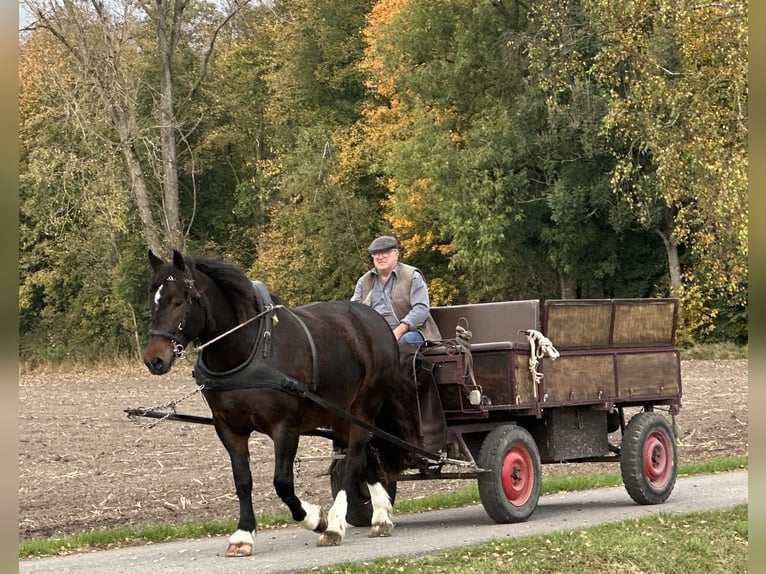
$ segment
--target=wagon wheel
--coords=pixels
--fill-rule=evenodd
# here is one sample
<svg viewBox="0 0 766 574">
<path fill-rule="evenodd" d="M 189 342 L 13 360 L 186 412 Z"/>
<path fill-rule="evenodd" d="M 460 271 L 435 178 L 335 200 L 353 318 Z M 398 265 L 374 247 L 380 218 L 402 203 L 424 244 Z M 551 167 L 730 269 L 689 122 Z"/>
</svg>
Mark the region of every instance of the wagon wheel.
<svg viewBox="0 0 766 574">
<path fill-rule="evenodd" d="M 620 467 L 624 485 L 631 498 L 639 504 L 658 504 L 664 502 L 670 495 L 675 485 L 677 473 L 677 451 L 673 431 L 667 419 L 659 413 L 651 412 L 642 412 L 633 416 L 626 427 L 622 442 Z"/>
<path fill-rule="evenodd" d="M 347 493 L 348 509 L 347 507 L 346 521 L 353 526 L 362 527 L 371 526 L 373 510 L 368 487 L 366 481 L 362 480 L 357 483 L 355 488 Z M 341 487 L 341 476 L 342 460 L 337 460 L 332 463 L 330 470 L 331 491 L 334 500 Z M 389 495 L 392 504 L 393 506 L 396 497 L 397 487 L 397 481 L 391 481 L 383 484 Z"/>
<path fill-rule="evenodd" d="M 542 476 L 541 460 L 536 443 L 528 431 L 515 425 L 503 425 L 491 431 L 484 440 L 478 458 L 479 467 L 492 471 L 478 475 L 478 487 L 481 501 L 488 515 L 497 523 L 508 523 L 523 522 L 529 518 L 536 508 L 540 495 Z"/>
</svg>

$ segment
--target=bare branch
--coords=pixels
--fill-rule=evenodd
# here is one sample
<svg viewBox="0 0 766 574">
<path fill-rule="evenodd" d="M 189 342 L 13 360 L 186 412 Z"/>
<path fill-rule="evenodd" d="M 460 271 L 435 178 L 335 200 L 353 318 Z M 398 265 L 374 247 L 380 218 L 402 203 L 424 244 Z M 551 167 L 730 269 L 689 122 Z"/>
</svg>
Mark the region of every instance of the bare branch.
<svg viewBox="0 0 766 574">
<path fill-rule="evenodd" d="M 251 0 L 235 0 L 234 4 L 232 9 L 216 27 L 211 35 L 210 41 L 203 57 L 202 65 L 196 80 L 189 90 L 184 102 L 184 107 L 191 100 L 206 76 L 208 65 L 214 49 L 217 38 L 222 29 L 243 9 L 249 4 Z"/>
</svg>

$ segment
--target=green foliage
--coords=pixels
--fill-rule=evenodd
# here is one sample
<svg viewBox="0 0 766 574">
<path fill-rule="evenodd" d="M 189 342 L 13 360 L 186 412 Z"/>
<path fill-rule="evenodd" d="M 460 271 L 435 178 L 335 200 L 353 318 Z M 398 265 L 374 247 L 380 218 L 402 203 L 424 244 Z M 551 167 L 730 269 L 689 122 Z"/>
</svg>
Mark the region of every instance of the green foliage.
<svg viewBox="0 0 766 574">
<path fill-rule="evenodd" d="M 673 235 L 677 242 L 684 245 L 689 253 L 680 282 L 670 287 L 684 290 L 686 299 L 693 303 L 684 311 L 690 337 L 709 338 L 720 325 L 725 333 L 741 333 L 741 318 L 746 309 L 747 269 L 747 58 L 747 2 L 740 0 L 690 6 L 662 0 L 652 2 L 620 4 L 604 0 L 588 1 L 591 21 L 605 42 L 592 67 L 593 78 L 610 90 L 609 108 L 603 125 L 624 148 L 612 177 L 617 191 L 629 200 L 640 221 L 650 229 L 653 215 L 659 209 L 673 214 Z M 735 324 L 721 325 L 716 305 L 729 299 L 726 318 Z"/>
<path fill-rule="evenodd" d="M 507 23 L 492 6 L 459 1 L 402 3 L 399 10 L 377 14 L 369 34 L 375 37 L 375 50 L 368 52 L 366 66 L 374 75 L 372 82 L 394 113 L 382 114 L 379 100 L 366 116 L 366 128 L 370 133 L 383 132 L 386 136 L 376 148 L 376 165 L 386 173 L 384 181 L 389 190 L 386 215 L 393 231 L 405 241 L 408 256 L 415 261 L 438 252 L 442 258 L 426 257 L 432 266 L 425 269 L 429 277 L 440 275 L 457 302 L 510 298 L 532 292 L 545 293 L 546 271 L 544 253 L 534 245 L 535 225 L 525 226 L 526 219 L 537 212 L 531 196 L 527 134 L 535 116 L 535 101 L 527 99 L 519 67 L 505 57 L 502 42 Z"/>
<path fill-rule="evenodd" d="M 434 305 L 526 298 L 681 296 L 680 344 L 748 340 L 747 195 L 747 2 L 736 0 L 690 7 L 665 0 L 626 4 L 610 0 L 542 0 L 533 4 L 452 0 L 279 0 L 243 10 L 220 32 L 205 81 L 196 86 L 205 39 L 216 19 L 216 4 L 194 1 L 187 7 L 188 25 L 176 54 L 175 76 L 179 185 L 187 251 L 236 262 L 293 303 L 350 297 L 356 278 L 371 265 L 365 247 L 376 234 L 395 233 L 403 245 L 403 260 L 424 270 Z M 134 354 L 140 347 L 147 319 L 145 242 L 120 144 L 106 106 L 60 43 L 40 29 L 22 39 L 19 82 L 20 138 L 19 289 L 21 354 L 28 359 Z M 138 19 L 119 65 L 136 119 L 133 143 L 157 213 L 162 207 L 156 107 L 159 70 L 154 32 Z"/>
<path fill-rule="evenodd" d="M 129 247 L 138 243 L 141 234 L 136 234 L 124 178 L 113 162 L 114 149 L 109 145 L 86 138 L 76 118 L 66 114 L 66 98 L 76 98 L 82 110 L 92 110 L 97 125 L 99 103 L 81 88 L 60 60 L 47 85 L 24 84 L 24 97 L 37 100 L 21 115 L 20 146 L 23 160 L 20 172 L 20 241 L 19 245 L 20 359 L 25 360 L 98 359 L 137 353 L 134 277 L 127 274 L 121 260 Z M 27 46 L 21 66 L 34 77 L 41 60 L 55 55 L 46 53 L 50 46 L 37 36 Z"/>
<path fill-rule="evenodd" d="M 249 269 L 286 300 L 295 304 L 314 300 L 349 299 L 356 279 L 370 264 L 366 248 L 380 222 L 379 187 L 353 157 L 354 133 L 350 131 L 359 114 L 365 94 L 363 78 L 358 66 L 363 50 L 360 31 L 371 2 L 357 1 L 340 3 L 323 0 L 293 0 L 275 5 L 276 14 L 285 15 L 273 29 L 272 70 L 266 77 L 271 96 L 265 117 L 273 127 L 272 146 L 279 160 L 269 164 L 268 189 L 262 192 L 268 198 L 267 223 L 257 237 L 258 257 Z M 249 199 L 240 195 L 240 206 Z"/>
</svg>

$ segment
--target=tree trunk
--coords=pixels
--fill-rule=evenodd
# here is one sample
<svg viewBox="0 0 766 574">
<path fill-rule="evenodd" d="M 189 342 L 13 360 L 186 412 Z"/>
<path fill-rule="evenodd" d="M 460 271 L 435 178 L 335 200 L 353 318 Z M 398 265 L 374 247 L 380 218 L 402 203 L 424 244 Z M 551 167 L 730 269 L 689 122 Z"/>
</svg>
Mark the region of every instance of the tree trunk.
<svg viewBox="0 0 766 574">
<path fill-rule="evenodd" d="M 123 156 L 131 182 L 131 191 L 137 206 L 144 233 L 148 248 L 158 254 L 163 253 L 163 243 L 160 239 L 149 204 L 149 195 L 143 175 L 141 170 L 140 163 L 131 146 L 123 143 L 122 148 Z"/>
<path fill-rule="evenodd" d="M 186 0 L 157 0 L 154 14 L 159 52 L 160 72 L 160 92 L 159 121 L 162 168 L 162 188 L 166 234 L 166 242 L 169 248 L 183 250 L 183 235 L 181 230 L 179 201 L 175 130 L 177 126 L 174 107 L 173 88 L 173 60 L 177 44 L 179 28 L 181 24 L 181 17 L 187 4 Z"/>
<path fill-rule="evenodd" d="M 567 275 L 559 268 L 558 272 L 560 284 L 561 299 L 577 299 L 576 286 L 574 282 L 571 277 Z"/>
<path fill-rule="evenodd" d="M 677 241 L 674 236 L 674 222 L 672 217 L 667 216 L 664 229 L 658 229 L 654 231 L 662 238 L 666 251 L 671 294 L 679 293 L 682 285 L 681 278 L 681 272 Z"/>
</svg>

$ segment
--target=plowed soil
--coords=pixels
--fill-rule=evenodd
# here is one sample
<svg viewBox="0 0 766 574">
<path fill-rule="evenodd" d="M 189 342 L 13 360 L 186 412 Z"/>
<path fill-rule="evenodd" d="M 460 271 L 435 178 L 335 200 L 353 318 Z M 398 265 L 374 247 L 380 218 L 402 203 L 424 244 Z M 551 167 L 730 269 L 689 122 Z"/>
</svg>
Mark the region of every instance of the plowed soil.
<svg viewBox="0 0 766 574">
<path fill-rule="evenodd" d="M 103 370 L 75 369 L 64 372 L 39 370 L 19 373 L 19 540 L 58 536 L 119 525 L 179 524 L 195 520 L 237 520 L 237 505 L 228 457 L 211 426 L 169 420 L 147 429 L 128 419 L 123 410 L 128 407 L 152 407 L 183 398 L 176 407 L 179 413 L 210 416 L 200 393 L 183 399 L 196 386 L 191 376 L 191 363 L 181 363 L 169 374 L 162 377 L 151 376 L 141 364 Z M 679 461 L 683 464 L 748 453 L 748 364 L 746 360 L 696 361 L 682 361 L 683 406 L 676 420 L 679 432 Z M 331 500 L 328 469 L 329 441 L 319 438 L 304 438 L 299 451 L 300 460 L 295 487 L 300 497 L 328 507 Z M 272 488 L 273 449 L 269 437 L 254 434 L 250 442 L 256 514 L 286 511 Z M 462 489 L 468 485 L 463 479 L 399 483 L 397 500 Z M 620 471 L 616 463 L 545 465 L 543 475 Z M 153 419 L 139 418 L 138 423 L 153 423 Z"/>
</svg>

